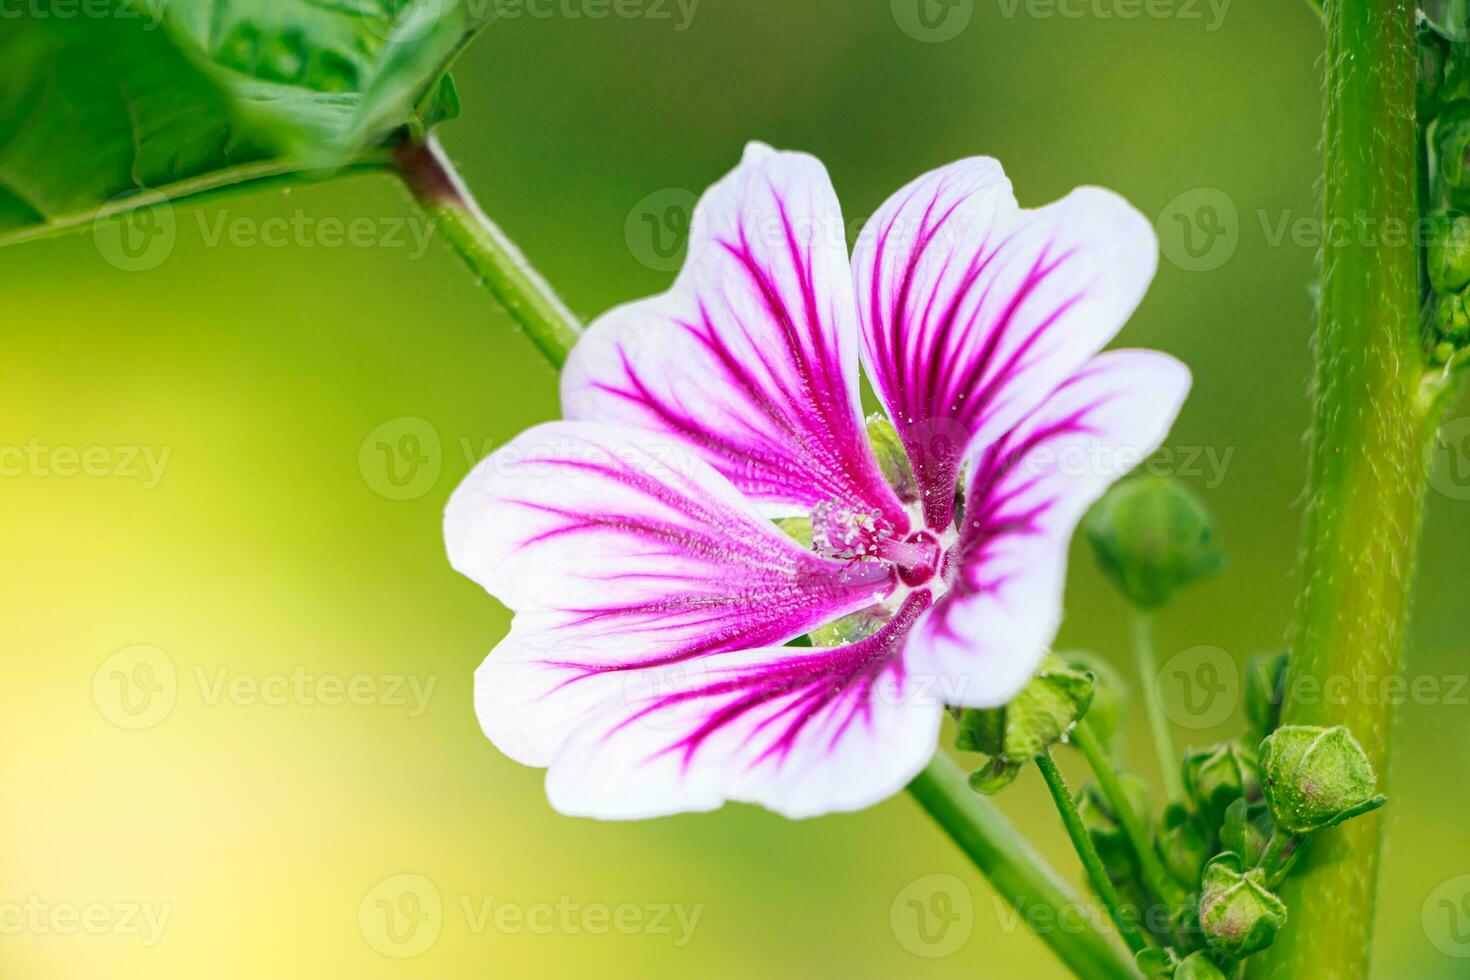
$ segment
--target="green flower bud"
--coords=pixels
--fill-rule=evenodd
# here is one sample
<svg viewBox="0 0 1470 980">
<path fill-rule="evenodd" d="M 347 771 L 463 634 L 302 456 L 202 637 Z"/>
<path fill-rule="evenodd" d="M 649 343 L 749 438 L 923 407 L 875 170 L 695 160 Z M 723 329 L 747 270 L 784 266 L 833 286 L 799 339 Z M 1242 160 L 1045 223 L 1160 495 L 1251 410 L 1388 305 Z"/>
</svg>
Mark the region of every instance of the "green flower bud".
<svg viewBox="0 0 1470 980">
<path fill-rule="evenodd" d="M 1240 858 L 1230 852 L 1214 858 L 1204 870 L 1199 905 L 1199 922 L 1210 946 L 1232 959 L 1240 959 L 1268 947 L 1287 918 L 1287 909 L 1283 902 L 1265 886 L 1263 871 L 1255 869 L 1242 873 Z"/>
<path fill-rule="evenodd" d="M 1436 297 L 1434 313 L 1434 323 L 1438 335 L 1449 339 L 1457 345 L 1463 344 L 1466 339 L 1470 339 L 1470 298 L 1469 291 L 1455 293 L 1441 293 Z"/>
<path fill-rule="evenodd" d="M 1251 744 L 1257 744 L 1279 724 L 1280 709 L 1283 698 L 1288 654 L 1284 651 L 1272 654 L 1257 654 L 1251 657 L 1246 668 L 1244 701 L 1252 736 Z"/>
<path fill-rule="evenodd" d="M 1265 795 L 1277 827 L 1298 835 L 1329 827 L 1381 806 L 1386 798 L 1375 794 L 1376 778 L 1369 758 L 1346 727 L 1283 726 L 1266 738 L 1260 746 L 1260 764 L 1264 779 Z"/>
<path fill-rule="evenodd" d="M 1171 804 L 1165 811 L 1157 836 L 1157 849 L 1164 864 L 1171 874 L 1189 890 L 1193 890 L 1199 883 L 1202 870 L 1211 853 L 1207 831 L 1196 817 L 1180 804 Z"/>
<path fill-rule="evenodd" d="M 1438 182 L 1439 199 L 1448 201 L 1458 207 L 1470 202 L 1470 195 L 1467 191 L 1466 154 L 1470 146 L 1470 100 L 1457 100 L 1443 107 L 1432 125 L 1432 143 L 1437 164 L 1434 174 Z"/>
<path fill-rule="evenodd" d="M 1441 293 L 1457 292 L 1470 283 L 1470 216 L 1455 210 L 1439 209 L 1429 215 L 1426 226 L 1427 270 L 1432 286 Z"/>
<path fill-rule="evenodd" d="M 1173 980 L 1226 980 L 1226 975 L 1202 950 L 1191 954 L 1181 962 L 1173 975 Z"/>
<path fill-rule="evenodd" d="M 1166 477 L 1142 476 L 1115 485 L 1088 513 L 1083 525 L 1098 564 L 1115 585 L 1137 607 L 1148 610 L 1165 604 L 1179 588 L 1220 571 L 1224 557 L 1216 545 L 1213 523 L 1204 505 L 1178 481 Z"/>
<path fill-rule="evenodd" d="M 1122 727 L 1122 719 L 1127 698 L 1127 685 L 1119 671 L 1105 657 L 1090 651 L 1067 651 L 1058 655 L 1064 662 L 1077 669 L 1086 671 L 1093 677 L 1093 697 L 1086 714 L 1089 725 L 1097 739 L 1110 755 L 1117 751 Z"/>
<path fill-rule="evenodd" d="M 1088 709 L 1092 696 L 1092 678 L 1089 673 L 1069 667 L 1055 656 L 1048 656 L 1037 674 L 1008 705 L 991 709 L 966 709 L 962 712 L 957 745 L 961 750 L 988 753 L 992 762 L 971 777 L 971 785 L 979 792 L 994 793 L 1010 783 L 1021 768 L 1061 739 Z"/>
<path fill-rule="evenodd" d="M 1183 772 L 1185 787 L 1207 826 L 1216 827 L 1223 818 L 1226 809 L 1234 800 L 1258 798 L 1261 793 L 1258 762 L 1255 754 L 1236 743 L 1227 743 L 1210 749 L 1192 750 L 1185 757 Z"/>
<path fill-rule="evenodd" d="M 1246 867 L 1258 864 L 1266 848 L 1271 832 L 1269 811 L 1264 802 L 1250 802 L 1242 798 L 1234 801 L 1226 810 L 1219 836 L 1221 848 L 1239 855 Z"/>
<path fill-rule="evenodd" d="M 886 417 L 875 413 L 866 419 L 867 436 L 883 475 L 901 501 L 912 502 L 918 499 L 917 486 L 907 454 L 895 429 Z"/>
</svg>

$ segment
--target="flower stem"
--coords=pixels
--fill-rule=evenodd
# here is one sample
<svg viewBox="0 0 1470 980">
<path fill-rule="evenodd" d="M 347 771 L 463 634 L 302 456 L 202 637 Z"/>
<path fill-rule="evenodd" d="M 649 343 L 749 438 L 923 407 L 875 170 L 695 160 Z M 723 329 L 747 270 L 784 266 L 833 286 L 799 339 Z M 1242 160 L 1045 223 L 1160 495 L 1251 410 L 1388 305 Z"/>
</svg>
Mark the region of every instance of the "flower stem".
<svg viewBox="0 0 1470 980">
<path fill-rule="evenodd" d="M 432 135 L 422 141 L 402 144 L 393 151 L 396 170 L 412 195 L 448 241 L 554 366 L 561 367 L 582 331 L 579 321 L 511 241 L 480 208 Z"/>
<path fill-rule="evenodd" d="M 1302 841 L 1298 836 L 1284 831 L 1276 827 L 1272 832 L 1265 848 L 1256 866 L 1265 872 L 1267 888 L 1274 888 L 1283 880 L 1289 857 L 1299 848 Z"/>
<path fill-rule="evenodd" d="M 1368 752 L 1382 783 L 1386 783 L 1392 698 L 1321 698 L 1320 691 L 1337 677 L 1377 683 L 1399 675 L 1423 499 L 1430 399 L 1420 398 L 1426 376 L 1418 316 L 1418 275 L 1415 235 L 1394 235 L 1388 229 L 1413 228 L 1416 217 L 1415 12 L 1410 0 L 1335 0 L 1327 5 L 1324 124 L 1324 228 L 1346 230 L 1323 237 L 1321 298 L 1315 341 L 1316 364 L 1300 598 L 1293 628 L 1283 721 L 1291 724 L 1346 725 Z M 1367 976 L 1383 821 L 1376 813 L 1320 833 L 1281 895 L 1311 928 L 1287 926 L 1268 950 L 1248 962 L 1251 977 L 1306 979 Z M 1310 689 L 1318 694 L 1298 700 L 1292 694 Z"/>
<path fill-rule="evenodd" d="M 1184 800 L 1184 791 L 1180 774 L 1181 761 L 1175 751 L 1169 721 L 1163 710 L 1163 686 L 1159 677 L 1154 647 L 1153 627 L 1151 614 L 1136 610 L 1132 625 L 1133 649 L 1135 660 L 1142 676 L 1142 686 L 1152 738 L 1168 801 L 1181 804 Z"/>
<path fill-rule="evenodd" d="M 942 751 L 908 786 L 914 797 L 1039 936 L 1077 976 L 1088 978 L 1132 978 L 1137 975 L 1129 958 L 1086 920 L 1081 902 L 993 805 L 970 787 L 962 769 Z"/>
<path fill-rule="evenodd" d="M 1085 716 L 1074 728 L 1070 736 L 1071 743 L 1083 752 L 1108 803 L 1132 846 L 1145 884 L 1154 900 L 1171 905 L 1183 896 L 1181 888 L 1175 884 L 1156 853 L 1144 818 L 1134 811 L 1118 777 L 1115 768 L 1104 752 Z"/>
<path fill-rule="evenodd" d="M 1083 822 L 1071 793 L 1049 750 L 1035 759 L 1061 816 L 1066 830 L 1094 888 L 1107 907 L 1126 944 L 1135 953 L 1144 949 L 1147 945 L 1135 922 L 1129 919 L 1123 911 L 1121 899 Z"/>
</svg>

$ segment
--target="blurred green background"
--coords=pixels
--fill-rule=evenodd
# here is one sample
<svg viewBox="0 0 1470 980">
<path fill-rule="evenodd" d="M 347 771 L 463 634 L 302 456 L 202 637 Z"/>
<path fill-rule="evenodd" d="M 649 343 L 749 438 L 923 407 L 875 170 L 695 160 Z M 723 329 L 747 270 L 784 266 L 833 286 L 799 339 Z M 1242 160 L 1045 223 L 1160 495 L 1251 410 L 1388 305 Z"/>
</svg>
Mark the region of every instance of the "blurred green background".
<svg viewBox="0 0 1470 980">
<path fill-rule="evenodd" d="M 121 261 L 106 228 L 0 252 L 0 446 L 24 450 L 0 456 L 0 529 L 7 679 L 0 687 L 0 975 L 10 978 L 879 977 L 1055 976 L 1061 970 L 906 796 L 864 812 L 794 824 L 750 807 L 629 825 L 568 820 L 548 809 L 538 772 L 508 762 L 481 735 L 471 707 L 472 671 L 508 626 L 504 610 L 445 563 L 439 521 L 445 498 L 476 457 L 557 412 L 555 374 L 437 239 L 388 177 L 241 194 L 175 209 L 172 245 L 140 262 Z M 1315 248 L 1281 225 L 1315 215 L 1321 30 L 1301 3 L 1170 3 L 1125 20 L 1126 3 L 963 0 L 930 31 L 909 1 L 704 2 L 640 7 L 649 16 L 592 18 L 572 0 L 551 15 L 499 23 L 472 47 L 456 72 L 466 111 L 440 135 L 482 201 L 583 316 L 665 287 L 674 267 L 652 229 L 736 162 L 748 138 L 813 152 L 826 162 L 853 225 L 917 173 L 968 154 L 1000 157 L 1024 205 L 1042 204 L 1085 182 L 1115 188 L 1159 221 L 1166 261 L 1121 342 L 1170 350 L 1194 367 L 1197 388 L 1170 440 L 1173 463 L 1216 511 L 1232 566 L 1162 616 L 1159 651 L 1180 742 L 1201 744 L 1239 731 L 1238 688 L 1227 671 L 1203 703 L 1183 685 L 1206 665 L 1280 645 L 1293 598 Z M 1463 555 L 1470 546 L 1470 485 L 1450 466 L 1432 494 L 1409 675 L 1436 679 L 1439 693 L 1403 707 L 1396 737 L 1376 976 L 1470 976 L 1470 841 Z M 1121 604 L 1078 549 L 1060 644 L 1102 650 L 1129 670 Z M 1075 862 L 1034 771 L 999 800 L 1046 854 L 1075 878 Z M 906 904 L 939 881 L 955 910 L 939 943 Z M 1132 711 L 1129 758 L 1157 784 L 1140 711 Z M 383 935 L 386 913 L 413 914 L 421 898 L 419 932 Z M 379 451 L 418 436 L 421 467 Z M 331 224 L 366 216 L 354 245 Z"/>
</svg>

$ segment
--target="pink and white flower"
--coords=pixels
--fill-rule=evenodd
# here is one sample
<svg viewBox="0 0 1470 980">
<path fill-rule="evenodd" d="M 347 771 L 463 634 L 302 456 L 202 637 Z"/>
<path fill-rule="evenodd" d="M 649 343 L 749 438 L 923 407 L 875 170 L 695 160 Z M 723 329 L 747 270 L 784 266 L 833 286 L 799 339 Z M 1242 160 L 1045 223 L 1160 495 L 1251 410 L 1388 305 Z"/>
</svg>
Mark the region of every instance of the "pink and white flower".
<svg viewBox="0 0 1470 980">
<path fill-rule="evenodd" d="M 444 524 L 451 563 L 514 611 L 513 628 L 476 673 L 476 709 L 489 739 L 518 762 L 546 768 L 549 801 L 563 813 L 623 819 L 716 808 L 728 800 L 755 802 L 794 818 L 867 806 L 901 789 L 934 754 L 944 704 L 985 707 L 1006 703 L 1032 675 L 1059 626 L 1067 546 L 1086 507 L 1164 439 L 1189 388 L 1189 371 L 1169 356 L 1144 350 L 1100 352 L 1137 306 L 1156 268 L 1156 244 L 1149 222 L 1114 193 L 1086 187 L 1036 211 L 1019 209 L 1001 167 L 991 159 L 967 159 L 922 176 L 893 196 L 868 223 L 849 262 L 841 212 L 825 169 L 813 157 L 752 144 L 738 167 L 705 194 L 694 214 L 689 259 L 669 292 L 612 310 L 591 326 L 563 373 L 564 420 L 533 428 L 479 464 L 450 499 Z M 870 445 L 860 408 L 860 359 L 912 464 L 913 482 L 890 486 Z M 786 645 L 838 620 L 852 636 L 835 646 Z M 810 548 L 772 521 L 786 516 L 811 519 Z"/>
</svg>

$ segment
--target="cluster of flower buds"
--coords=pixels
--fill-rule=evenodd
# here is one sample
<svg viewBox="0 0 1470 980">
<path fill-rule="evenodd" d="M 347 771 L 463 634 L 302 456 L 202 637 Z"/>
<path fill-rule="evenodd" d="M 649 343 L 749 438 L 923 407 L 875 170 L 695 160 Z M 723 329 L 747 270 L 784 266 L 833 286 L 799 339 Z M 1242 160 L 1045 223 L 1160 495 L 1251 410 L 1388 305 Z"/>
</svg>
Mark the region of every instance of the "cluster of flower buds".
<svg viewBox="0 0 1470 980">
<path fill-rule="evenodd" d="M 1156 847 L 1168 870 L 1193 892 L 1193 925 L 1203 947 L 1192 951 L 1187 941 L 1166 952 L 1152 949 L 1139 956 L 1139 968 L 1147 977 L 1178 978 L 1228 976 L 1239 961 L 1268 947 L 1287 920 L 1287 908 L 1274 890 L 1290 870 L 1311 835 L 1381 806 L 1385 798 L 1375 793 L 1376 777 L 1365 752 L 1346 728 L 1287 725 L 1269 731 L 1255 752 L 1239 742 L 1189 752 L 1183 764 L 1189 804 L 1169 806 L 1156 834 Z M 1261 677 L 1268 676 L 1277 656 L 1261 660 Z"/>
<path fill-rule="evenodd" d="M 1428 286 L 1426 335 L 1432 358 L 1440 362 L 1448 361 L 1456 352 L 1470 345 L 1470 45 L 1451 42 L 1447 29 L 1426 18 L 1418 30 L 1418 83 L 1416 105 L 1424 144 L 1422 148 L 1428 197 L 1424 202 L 1423 256 Z"/>
<path fill-rule="evenodd" d="M 1168 913 L 1146 916 L 1147 941 L 1136 957 L 1137 970 L 1149 980 L 1219 980 L 1239 974 L 1242 960 L 1268 947 L 1288 921 L 1287 907 L 1276 892 L 1312 835 L 1382 804 L 1368 757 L 1347 729 L 1281 725 L 1288 657 L 1284 651 L 1253 656 L 1243 680 L 1246 729 L 1241 737 L 1184 753 L 1178 786 L 1156 821 L 1145 781 L 1122 769 L 1120 749 L 1125 689 L 1117 670 L 1093 653 L 1071 653 L 1049 657 L 1039 674 L 1012 703 L 1002 708 L 960 712 L 958 747 L 991 757 L 970 781 L 976 790 L 992 794 L 1012 781 L 1023 766 L 1058 744 L 1073 740 L 1088 753 L 1098 777 L 1073 798 L 1080 831 L 1107 880 L 1094 882 L 1100 897 Z M 1083 525 L 1101 569 L 1142 617 L 1167 604 L 1179 590 L 1223 567 L 1209 512 L 1195 496 L 1173 479 L 1147 476 L 1119 483 L 1093 508 Z M 1470 293 L 1470 217 L 1456 216 L 1434 252 L 1433 280 Z M 1468 82 L 1463 145 L 1470 148 L 1470 86 Z M 1465 206 L 1470 210 L 1470 170 L 1467 166 Z M 1446 241 L 1461 251 L 1448 254 Z"/>
</svg>

